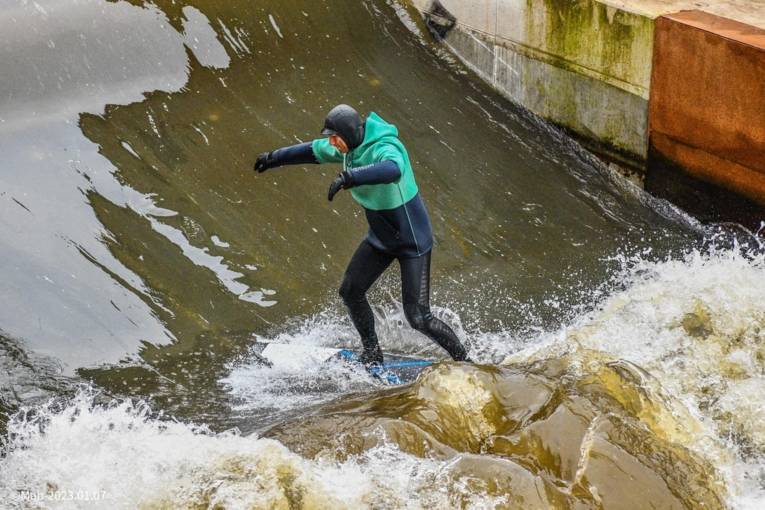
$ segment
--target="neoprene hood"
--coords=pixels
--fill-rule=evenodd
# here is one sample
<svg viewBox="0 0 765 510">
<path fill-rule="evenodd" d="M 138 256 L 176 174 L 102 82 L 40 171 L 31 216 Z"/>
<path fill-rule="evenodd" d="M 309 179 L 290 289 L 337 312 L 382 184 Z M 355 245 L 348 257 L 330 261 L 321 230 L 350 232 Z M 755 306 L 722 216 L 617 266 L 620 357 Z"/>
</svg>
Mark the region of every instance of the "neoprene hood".
<svg viewBox="0 0 765 510">
<path fill-rule="evenodd" d="M 325 119 L 324 128 L 321 132 L 322 135 L 339 135 L 348 146 L 349 150 L 352 150 L 360 145 L 364 139 L 364 121 L 357 111 L 349 105 L 341 104 L 334 107 L 328 114 Z"/>
</svg>

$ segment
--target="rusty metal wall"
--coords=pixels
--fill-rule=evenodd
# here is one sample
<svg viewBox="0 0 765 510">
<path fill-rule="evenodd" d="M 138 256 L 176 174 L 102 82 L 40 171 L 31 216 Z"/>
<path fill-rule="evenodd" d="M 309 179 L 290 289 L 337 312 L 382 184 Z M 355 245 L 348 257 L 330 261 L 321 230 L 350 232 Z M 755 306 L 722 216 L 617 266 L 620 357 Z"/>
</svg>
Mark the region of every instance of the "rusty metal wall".
<svg viewBox="0 0 765 510">
<path fill-rule="evenodd" d="M 765 205 L 765 30 L 700 11 L 683 11 L 656 19 L 653 62 L 649 106 L 649 148 L 648 175 L 666 171 L 668 161 L 701 181 L 735 192 L 761 205 Z"/>
</svg>

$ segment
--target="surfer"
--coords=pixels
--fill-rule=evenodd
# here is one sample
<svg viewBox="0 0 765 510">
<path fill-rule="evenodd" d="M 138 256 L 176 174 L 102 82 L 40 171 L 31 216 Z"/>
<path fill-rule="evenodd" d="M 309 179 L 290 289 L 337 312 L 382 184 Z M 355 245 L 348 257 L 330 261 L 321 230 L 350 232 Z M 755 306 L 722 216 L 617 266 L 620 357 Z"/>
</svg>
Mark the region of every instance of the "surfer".
<svg viewBox="0 0 765 510">
<path fill-rule="evenodd" d="M 254 169 L 259 173 L 278 166 L 300 164 L 342 163 L 342 170 L 329 186 L 328 197 L 330 202 L 341 189 L 349 190 L 353 198 L 364 208 L 369 230 L 353 255 L 345 272 L 339 293 L 361 338 L 363 350 L 359 360 L 366 365 L 383 364 L 383 356 L 375 330 L 374 316 L 365 293 L 396 258 L 401 268 L 403 306 L 407 321 L 414 329 L 423 333 L 447 351 L 455 361 L 469 361 L 466 350 L 452 329 L 442 321 L 432 315 L 429 303 L 430 269 L 433 240 L 430 220 L 424 203 L 419 193 L 407 151 L 399 138 L 396 126 L 387 122 L 374 112 L 370 112 L 364 120 L 353 107 L 341 103 L 326 115 L 321 138 L 259 154 Z"/>
</svg>

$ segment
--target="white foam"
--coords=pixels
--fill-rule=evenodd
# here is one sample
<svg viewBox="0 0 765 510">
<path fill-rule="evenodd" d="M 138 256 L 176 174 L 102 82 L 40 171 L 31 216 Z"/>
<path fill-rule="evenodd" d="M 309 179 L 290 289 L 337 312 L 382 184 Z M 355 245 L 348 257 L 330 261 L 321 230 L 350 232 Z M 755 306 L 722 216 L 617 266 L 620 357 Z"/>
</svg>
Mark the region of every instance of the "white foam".
<svg viewBox="0 0 765 510">
<path fill-rule="evenodd" d="M 223 241 L 216 235 L 211 235 L 211 240 L 215 246 L 226 248 L 230 248 L 230 243 Z"/>
<path fill-rule="evenodd" d="M 324 363 L 329 356 L 320 355 L 321 360 L 314 355 L 318 352 L 326 353 L 341 348 L 356 348 L 354 333 L 349 325 L 331 314 L 318 314 L 305 320 L 294 330 L 281 333 L 272 338 L 256 336 L 257 341 L 270 343 L 269 352 L 274 355 L 264 354 L 274 365 L 265 367 L 256 354 L 229 365 L 230 374 L 219 381 L 235 396 L 235 411 L 263 414 L 288 411 L 326 402 L 352 391 L 367 390 L 375 386 L 375 382 L 364 373 L 350 369 L 342 363 Z M 289 348 L 280 350 L 280 346 L 289 346 Z"/>
<path fill-rule="evenodd" d="M 268 17 L 271 24 L 274 29 L 279 37 L 283 39 L 284 38 L 279 27 L 276 22 L 275 17 L 274 19 L 273 15 L 269 14 Z"/>
<path fill-rule="evenodd" d="M 735 248 L 708 254 L 692 252 L 680 258 L 658 262 L 639 259 L 624 261 L 625 269 L 616 280 L 623 289 L 610 295 L 598 309 L 579 318 L 562 330 L 540 336 L 537 344 L 511 356 L 512 360 L 553 357 L 569 352 L 601 351 L 611 358 L 628 360 L 647 371 L 660 382 L 666 392 L 698 419 L 697 425 L 703 432 L 687 446 L 704 456 L 727 476 L 733 506 L 737 508 L 762 508 L 765 501 L 765 491 L 758 481 L 765 470 L 765 389 L 765 359 L 761 354 L 765 340 L 765 260 L 762 255 L 743 254 Z"/>
<path fill-rule="evenodd" d="M 90 392 L 82 392 L 60 412 L 53 411 L 55 406 L 46 406 L 27 416 L 19 416 L 10 423 L 11 440 L 6 446 L 7 455 L 0 459 L 0 496 L 9 508 L 29 508 L 33 497 L 44 508 L 87 508 L 195 507 L 203 503 L 206 507 L 227 508 L 264 508 L 287 507 L 296 493 L 305 507 L 361 508 L 398 507 L 416 508 L 429 507 L 447 508 L 463 505 L 468 508 L 492 508 L 504 502 L 504 498 L 493 498 L 469 486 L 463 475 L 451 472 L 452 462 L 417 457 L 404 453 L 388 442 L 340 462 L 328 455 L 312 460 L 300 457 L 275 440 L 241 435 L 234 431 L 216 434 L 203 427 L 152 418 L 150 409 L 144 404 L 124 403 L 107 407 L 95 406 Z"/>
<path fill-rule="evenodd" d="M 597 290 L 592 296 L 605 295 L 605 299 L 596 310 L 580 315 L 566 327 L 521 340 L 505 332 L 471 334 L 472 356 L 480 361 L 490 361 L 498 355 L 515 351 L 514 359 L 529 360 L 574 352 L 601 351 L 607 358 L 628 360 L 653 375 L 672 400 L 670 412 L 678 405 L 687 410 L 689 439 L 683 444 L 704 457 L 724 474 L 734 509 L 761 509 L 765 496 L 759 481 L 765 468 L 765 384 L 762 348 L 765 342 L 765 261 L 761 255 L 742 255 L 735 249 L 708 254 L 694 253 L 660 262 L 638 258 L 623 261 L 624 269 L 614 279 L 616 291 Z M 415 495 L 396 469 L 423 474 L 445 469 L 438 461 L 407 456 L 388 444 L 341 464 L 305 460 L 289 452 L 281 444 L 235 434 L 215 434 L 193 426 L 147 420 L 148 413 L 141 407 L 122 406 L 96 410 L 81 397 L 60 415 L 42 409 L 43 419 L 22 419 L 11 424 L 11 453 L 0 462 L 1 490 L 38 489 L 46 486 L 103 489 L 125 502 L 111 506 L 133 507 L 143 498 L 176 497 L 179 490 L 186 498 L 225 478 L 215 496 L 232 505 L 263 504 L 262 498 L 280 492 L 261 480 L 258 488 L 226 467 L 238 453 L 267 472 L 274 465 L 289 465 L 312 488 L 310 493 L 338 499 L 338 506 L 368 505 L 396 493 L 403 498 L 398 506 L 418 506 L 422 494 Z M 376 390 L 376 383 L 364 374 L 335 363 L 278 363 L 272 368 L 262 366 L 253 357 L 231 365 L 229 376 L 222 380 L 238 402 L 236 410 L 271 419 L 284 412 L 296 413 L 352 392 Z M 254 339 L 301 346 L 307 351 L 317 348 L 359 348 L 357 334 L 347 318 L 326 313 L 297 319 L 280 334 Z M 410 329 L 399 306 L 375 314 L 383 350 L 420 355 L 429 349 L 438 350 L 427 338 Z M 438 312 L 463 335 L 459 320 L 449 309 Z M 42 434 L 37 428 L 39 423 L 47 423 Z M 479 507 L 487 501 L 478 493 Z M 103 467 L 115 463 L 114 473 Z M 157 474 L 160 467 L 170 474 Z"/>
<path fill-rule="evenodd" d="M 133 156 L 138 159 L 141 159 L 139 155 L 137 153 L 128 142 L 124 140 L 120 142 L 123 148 L 127 151 Z"/>
</svg>

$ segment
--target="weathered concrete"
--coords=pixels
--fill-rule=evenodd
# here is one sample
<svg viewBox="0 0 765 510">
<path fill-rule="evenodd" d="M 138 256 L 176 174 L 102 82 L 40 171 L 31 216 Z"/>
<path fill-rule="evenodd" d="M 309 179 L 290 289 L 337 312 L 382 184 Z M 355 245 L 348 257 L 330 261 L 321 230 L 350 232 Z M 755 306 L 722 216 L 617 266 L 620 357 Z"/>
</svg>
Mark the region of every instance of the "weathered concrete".
<svg viewBox="0 0 765 510">
<path fill-rule="evenodd" d="M 765 10 L 751 0 L 697 1 L 659 0 L 536 0 L 412 0 L 413 4 L 427 16 L 438 13 L 439 5 L 455 17 L 455 29 L 448 32 L 444 40 L 460 58 L 502 94 L 539 115 L 596 144 L 600 152 L 621 156 L 641 167 L 647 155 L 647 118 L 655 19 L 662 15 L 680 10 L 701 8 L 713 12 L 721 13 L 747 23 L 765 26 Z"/>
<path fill-rule="evenodd" d="M 667 160 L 699 179 L 739 193 L 765 206 L 765 31 L 748 25 L 699 11 L 686 11 L 657 19 L 650 108 L 650 127 L 651 157 L 649 161 L 649 172 L 663 171 Z"/>
<path fill-rule="evenodd" d="M 646 188 L 677 203 L 702 218 L 711 220 L 732 219 L 755 227 L 765 215 L 765 6 L 764 0 L 411 0 L 454 53 L 480 76 L 508 98 L 575 135 L 598 154 L 639 171 L 646 179 Z"/>
<path fill-rule="evenodd" d="M 456 18 L 456 29 L 446 35 L 445 41 L 458 56 L 501 93 L 537 114 L 589 140 L 596 141 L 601 148 L 632 161 L 643 161 L 646 151 L 646 117 L 653 34 L 652 19 L 593 0 L 549 0 L 530 2 L 515 0 L 443 0 L 440 4 Z M 431 0 L 414 0 L 414 5 L 427 15 L 438 11 L 438 5 Z"/>
</svg>

